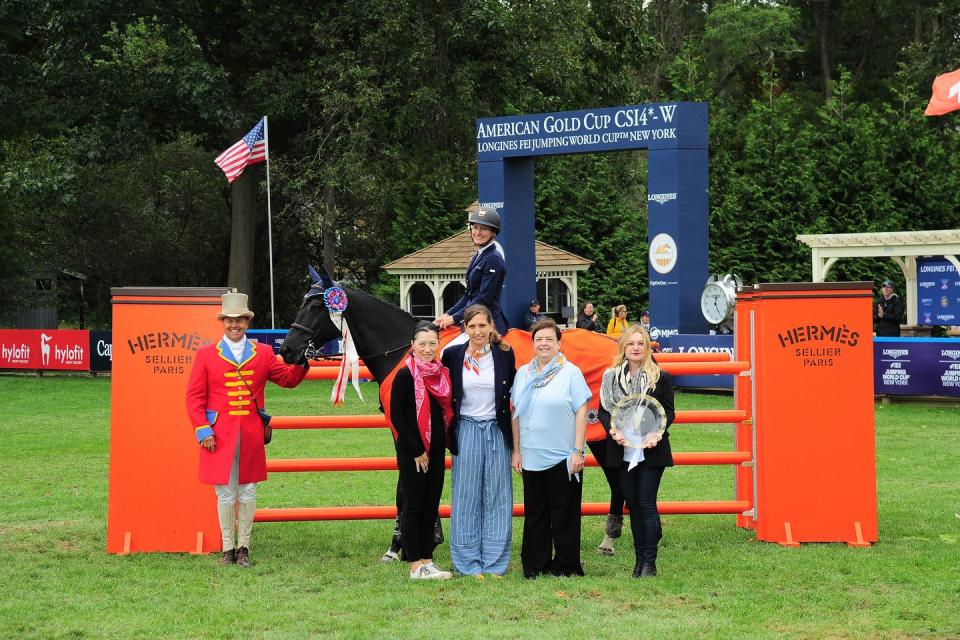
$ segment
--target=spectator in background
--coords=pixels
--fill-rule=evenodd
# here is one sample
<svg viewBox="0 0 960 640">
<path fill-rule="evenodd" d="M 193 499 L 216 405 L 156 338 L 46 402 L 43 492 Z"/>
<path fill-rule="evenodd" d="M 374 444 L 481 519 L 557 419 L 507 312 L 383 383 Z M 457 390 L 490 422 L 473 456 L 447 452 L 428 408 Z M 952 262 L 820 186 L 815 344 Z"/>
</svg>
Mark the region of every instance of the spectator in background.
<svg viewBox="0 0 960 640">
<path fill-rule="evenodd" d="M 610 321 L 609 321 L 606 332 L 610 336 L 618 340 L 627 326 L 627 310 L 625 305 L 623 304 L 613 307 Z"/>
<path fill-rule="evenodd" d="M 649 333 L 650 331 L 650 315 L 648 310 L 643 310 L 640 315 L 640 326 L 645 329 Z"/>
<path fill-rule="evenodd" d="M 881 286 L 881 297 L 876 305 L 874 312 L 874 321 L 876 325 L 876 336 L 901 336 L 900 325 L 903 318 L 904 305 L 893 289 L 893 282 L 889 280 L 884 280 Z"/>
<path fill-rule="evenodd" d="M 535 323 L 547 317 L 539 311 L 541 307 L 539 301 L 535 299 L 532 299 L 529 304 L 528 310 L 525 314 L 523 320 L 523 329 L 529 331 L 531 326 Z"/>
<path fill-rule="evenodd" d="M 595 311 L 594 303 L 588 301 L 581 304 L 576 323 L 576 328 L 586 329 L 600 333 L 603 333 L 603 329 Z"/>
</svg>

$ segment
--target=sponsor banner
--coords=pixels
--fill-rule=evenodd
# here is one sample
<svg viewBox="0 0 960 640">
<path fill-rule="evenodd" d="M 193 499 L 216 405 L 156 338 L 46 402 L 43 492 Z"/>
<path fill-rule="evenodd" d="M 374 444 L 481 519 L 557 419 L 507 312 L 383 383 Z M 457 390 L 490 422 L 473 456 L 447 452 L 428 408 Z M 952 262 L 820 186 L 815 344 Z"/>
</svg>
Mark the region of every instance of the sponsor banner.
<svg viewBox="0 0 960 640">
<path fill-rule="evenodd" d="M 657 331 L 659 337 L 654 338 L 653 334 L 656 328 L 651 328 L 651 338 L 660 343 L 663 352 L 684 353 L 711 353 L 720 352 L 729 354 L 731 360 L 733 359 L 734 341 L 732 334 L 720 335 L 676 334 L 664 336 L 663 332 Z M 727 374 L 714 374 L 712 375 L 686 376 L 674 376 L 674 383 L 676 387 L 692 388 L 733 389 L 734 376 Z"/>
<path fill-rule="evenodd" d="M 0 330 L 0 368 L 9 369 L 40 369 L 40 365 L 39 330 Z"/>
<path fill-rule="evenodd" d="M 501 158 L 621 150 L 638 148 L 661 149 L 688 148 L 694 146 L 706 146 L 706 103 L 655 103 L 574 111 L 520 115 L 480 119 L 476 124 L 476 148 L 478 161 L 487 161 Z"/>
<path fill-rule="evenodd" d="M 246 337 L 259 343 L 270 345 L 277 354 L 287 334 L 287 330 L 247 330 Z"/>
<path fill-rule="evenodd" d="M 255 340 L 261 343 L 268 344 L 272 347 L 275 353 L 279 354 L 280 348 L 288 332 L 287 330 L 249 330 L 246 334 L 248 338 Z M 324 356 L 338 355 L 342 353 L 341 343 L 342 339 L 336 339 L 322 345 L 319 350 Z"/>
<path fill-rule="evenodd" d="M 898 338 L 874 338 L 875 371 L 874 376 L 875 394 L 960 397 L 960 339 Z"/>
<path fill-rule="evenodd" d="M 960 278 L 954 265 L 944 258 L 917 258 L 917 298 L 918 324 L 934 326 L 960 324 Z"/>
<path fill-rule="evenodd" d="M 0 331 L 0 368 L 62 370 L 89 370 L 89 332 L 85 330 L 42 330 L 10 330 Z"/>
<path fill-rule="evenodd" d="M 90 370 L 100 372 L 112 371 L 112 332 L 108 331 L 89 331 Z"/>
</svg>

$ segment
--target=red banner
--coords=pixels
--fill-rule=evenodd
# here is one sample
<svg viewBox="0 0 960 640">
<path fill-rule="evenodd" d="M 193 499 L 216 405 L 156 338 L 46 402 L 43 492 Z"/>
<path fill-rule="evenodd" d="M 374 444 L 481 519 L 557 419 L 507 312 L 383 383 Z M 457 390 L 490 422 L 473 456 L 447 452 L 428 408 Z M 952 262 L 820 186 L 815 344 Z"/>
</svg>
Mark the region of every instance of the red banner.
<svg viewBox="0 0 960 640">
<path fill-rule="evenodd" d="M 0 330 L 0 368 L 13 369 L 80 370 L 86 371 L 90 369 L 89 338 L 89 331 L 83 330 Z"/>
</svg>

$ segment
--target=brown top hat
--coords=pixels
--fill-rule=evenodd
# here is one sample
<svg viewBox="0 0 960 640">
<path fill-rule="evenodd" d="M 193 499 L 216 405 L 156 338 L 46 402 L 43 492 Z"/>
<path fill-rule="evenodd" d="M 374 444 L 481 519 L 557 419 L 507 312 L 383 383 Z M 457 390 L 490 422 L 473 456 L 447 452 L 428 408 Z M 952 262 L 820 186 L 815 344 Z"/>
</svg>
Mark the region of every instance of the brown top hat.
<svg viewBox="0 0 960 640">
<path fill-rule="evenodd" d="M 248 301 L 248 297 L 246 294 L 234 292 L 221 295 L 222 303 L 222 308 L 217 318 L 221 320 L 227 317 L 246 317 L 251 320 L 254 316 L 254 313 L 248 309 L 247 305 Z"/>
</svg>

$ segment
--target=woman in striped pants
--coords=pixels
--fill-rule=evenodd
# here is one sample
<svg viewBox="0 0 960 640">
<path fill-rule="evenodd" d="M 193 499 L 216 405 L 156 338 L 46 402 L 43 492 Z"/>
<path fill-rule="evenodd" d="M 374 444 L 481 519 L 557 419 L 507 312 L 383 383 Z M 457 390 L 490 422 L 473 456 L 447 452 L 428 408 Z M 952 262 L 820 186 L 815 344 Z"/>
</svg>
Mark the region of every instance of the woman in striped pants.
<svg viewBox="0 0 960 640">
<path fill-rule="evenodd" d="M 452 475 L 452 511 L 450 529 L 450 551 L 454 569 L 459 573 L 480 577 L 489 574 L 502 577 L 508 565 L 512 539 L 513 488 L 510 464 L 512 444 L 510 393 L 516 371 L 513 351 L 498 338 L 490 310 L 480 304 L 466 308 L 463 324 L 470 341 L 445 349 L 441 361 L 450 370 L 453 393 L 453 428 L 447 442 L 453 456 Z"/>
</svg>

